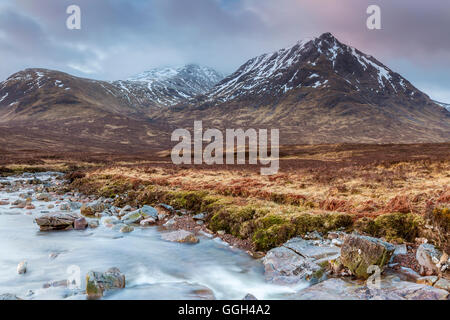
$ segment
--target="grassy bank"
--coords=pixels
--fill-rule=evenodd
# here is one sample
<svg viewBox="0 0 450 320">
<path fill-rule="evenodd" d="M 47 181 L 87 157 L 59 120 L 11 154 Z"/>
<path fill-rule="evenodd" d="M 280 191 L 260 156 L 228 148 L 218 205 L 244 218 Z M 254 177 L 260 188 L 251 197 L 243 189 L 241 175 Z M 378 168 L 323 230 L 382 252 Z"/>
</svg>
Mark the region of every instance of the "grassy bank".
<svg viewBox="0 0 450 320">
<path fill-rule="evenodd" d="M 268 198 L 223 193 L 219 190 L 207 189 L 184 188 L 161 178 L 162 172 L 158 170 L 137 174 L 136 170 L 117 166 L 113 169 L 100 169 L 93 171 L 75 173 L 69 176 L 72 181 L 68 188 L 78 190 L 84 193 L 115 199 L 115 205 L 122 206 L 128 204 L 134 206 L 166 203 L 177 209 L 185 209 L 193 213 L 209 212 L 207 224 L 209 229 L 215 232 L 222 230 L 239 238 L 251 240 L 256 251 L 266 251 L 283 243 L 294 236 L 301 236 L 313 231 L 326 232 L 338 230 L 349 232 L 354 230 L 395 242 L 414 242 L 415 238 L 426 234 L 426 215 L 404 210 L 400 212 L 382 212 L 375 215 L 371 214 L 367 216 L 324 209 L 323 201 L 312 197 L 294 197 L 290 195 L 271 194 Z M 448 209 L 443 209 L 442 217 L 435 224 L 449 223 Z M 446 247 L 446 241 L 441 239 L 437 244 Z M 202 179 L 202 171 L 197 171 L 197 179 Z M 173 172 L 165 172 L 173 175 Z"/>
</svg>

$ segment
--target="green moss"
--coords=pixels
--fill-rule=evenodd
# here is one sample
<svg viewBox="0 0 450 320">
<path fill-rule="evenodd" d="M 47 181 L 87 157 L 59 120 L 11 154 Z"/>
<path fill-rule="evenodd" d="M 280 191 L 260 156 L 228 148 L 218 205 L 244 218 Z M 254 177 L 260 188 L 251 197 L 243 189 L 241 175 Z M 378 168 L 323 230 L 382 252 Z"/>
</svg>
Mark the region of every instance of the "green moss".
<svg viewBox="0 0 450 320">
<path fill-rule="evenodd" d="M 86 278 L 86 295 L 87 293 L 89 297 L 90 296 L 94 298 L 100 297 L 103 295 L 103 291 L 95 284 L 95 281 L 91 281 L 89 275 L 87 275 Z"/>
<path fill-rule="evenodd" d="M 295 235 L 295 229 L 293 225 L 286 222 L 278 224 L 274 224 L 267 228 L 261 228 L 256 230 L 252 238 L 253 242 L 255 246 L 258 251 L 265 251 L 280 245 L 287 241 Z"/>
<path fill-rule="evenodd" d="M 424 222 L 420 216 L 409 213 L 391 213 L 389 214 L 382 215 L 373 220 L 368 218 L 364 218 L 357 221 L 356 226 L 357 230 L 375 237 L 383 237 L 390 241 L 400 242 L 407 241 L 412 242 L 418 236 L 420 229 Z"/>
<path fill-rule="evenodd" d="M 425 216 L 427 220 L 428 224 L 433 225 L 433 233 L 429 235 L 429 239 L 437 246 L 442 250 L 446 252 L 450 252 L 450 239 L 449 235 L 450 229 L 450 209 L 447 207 L 438 207 L 431 210 L 429 210 Z"/>
<path fill-rule="evenodd" d="M 174 207 L 181 208 L 188 210 L 197 211 L 201 210 L 203 200 L 209 193 L 202 191 L 177 191 L 172 194 L 173 199 L 168 203 Z"/>
</svg>

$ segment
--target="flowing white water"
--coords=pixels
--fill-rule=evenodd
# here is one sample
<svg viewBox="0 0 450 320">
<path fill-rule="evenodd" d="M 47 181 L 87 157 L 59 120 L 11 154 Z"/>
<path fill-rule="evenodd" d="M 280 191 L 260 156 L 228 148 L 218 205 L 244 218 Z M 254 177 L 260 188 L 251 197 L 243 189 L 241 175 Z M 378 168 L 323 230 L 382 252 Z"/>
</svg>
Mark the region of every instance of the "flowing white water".
<svg viewBox="0 0 450 320">
<path fill-rule="evenodd" d="M 108 292 L 103 299 L 192 299 L 211 298 L 212 293 L 216 299 L 242 299 L 248 292 L 260 299 L 285 299 L 290 294 L 300 289 L 273 285 L 265 283 L 262 264 L 245 253 L 214 239 L 201 236 L 198 244 L 184 244 L 161 241 L 161 232 L 166 232 L 156 227 L 142 228 L 136 227 L 134 233 L 124 234 L 101 225 L 95 229 L 64 231 L 41 232 L 34 221 L 35 217 L 46 212 L 55 212 L 59 211 L 55 202 L 36 201 L 33 197 L 34 210 L 14 209 L 9 206 L 0 206 L 0 294 L 12 293 L 24 299 L 87 299 L 84 293 L 86 273 L 92 270 L 103 272 L 112 267 L 118 267 L 126 277 L 126 288 Z M 43 288 L 45 283 L 75 278 L 80 289 L 73 288 L 58 287 Z M 9 203 L 19 199 L 19 194 L 28 192 L 33 189 L 22 189 L 15 192 L 0 191 L 0 200 L 6 199 Z M 0 178 L 0 182 L 29 179 L 35 176 L 42 180 L 51 178 L 54 182 L 54 175 L 46 173 L 12 178 Z M 19 275 L 16 270 L 18 263 L 24 260 L 28 262 L 27 273 Z M 47 209 L 48 204 L 55 204 L 55 209 Z"/>
</svg>

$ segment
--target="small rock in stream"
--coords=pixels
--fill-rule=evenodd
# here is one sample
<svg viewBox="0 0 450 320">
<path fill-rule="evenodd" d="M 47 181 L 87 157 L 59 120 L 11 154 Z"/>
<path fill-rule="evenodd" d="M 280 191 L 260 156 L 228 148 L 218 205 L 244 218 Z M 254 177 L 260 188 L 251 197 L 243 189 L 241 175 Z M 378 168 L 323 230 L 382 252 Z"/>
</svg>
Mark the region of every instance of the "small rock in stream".
<svg viewBox="0 0 450 320">
<path fill-rule="evenodd" d="M 88 224 L 85 218 L 83 217 L 80 218 L 75 220 L 74 223 L 74 229 L 77 230 L 85 230 L 88 226 Z"/>
<path fill-rule="evenodd" d="M 28 265 L 27 261 L 23 261 L 19 263 L 17 267 L 17 273 L 20 274 L 25 274 L 27 271 L 27 265 Z"/>
<path fill-rule="evenodd" d="M 185 243 L 198 243 L 199 239 L 191 232 L 184 230 L 178 230 L 173 232 L 163 233 L 161 236 L 162 239 L 167 241 Z"/>
<path fill-rule="evenodd" d="M 99 299 L 103 297 L 105 291 L 114 289 L 118 289 L 125 288 L 125 275 L 121 273 L 118 268 L 112 268 L 104 273 L 99 272 L 91 271 L 86 275 L 86 293 L 89 299 Z"/>
</svg>

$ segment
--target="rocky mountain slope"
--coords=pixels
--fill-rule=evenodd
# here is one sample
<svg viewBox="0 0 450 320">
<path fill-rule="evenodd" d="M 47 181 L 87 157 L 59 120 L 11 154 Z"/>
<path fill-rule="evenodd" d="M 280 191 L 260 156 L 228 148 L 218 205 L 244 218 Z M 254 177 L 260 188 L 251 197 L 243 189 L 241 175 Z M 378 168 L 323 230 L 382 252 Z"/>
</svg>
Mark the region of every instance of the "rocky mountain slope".
<svg viewBox="0 0 450 320">
<path fill-rule="evenodd" d="M 331 33 L 326 33 L 308 42 L 300 42 L 291 47 L 253 58 L 243 65 L 235 72 L 216 85 L 210 92 L 175 108 L 169 114 L 165 112 L 161 117 L 178 126 L 191 122 L 195 119 L 202 119 L 212 125 L 222 127 L 266 127 L 279 128 L 283 138 L 281 143 L 396 142 L 431 142 L 448 141 L 450 134 L 450 113 L 436 104 L 425 94 L 417 89 L 407 80 L 374 58 L 340 42 Z"/>
<path fill-rule="evenodd" d="M 140 105 L 155 105 L 161 107 L 171 106 L 207 92 L 216 84 L 225 77 L 222 74 L 210 68 L 192 64 L 177 68 L 171 68 L 153 69 L 134 76 L 125 81 L 116 81 L 112 83 L 121 89 L 126 96 L 130 95 L 138 101 Z"/>
<path fill-rule="evenodd" d="M 165 126 L 153 123 L 149 118 L 154 111 L 207 91 L 223 76 L 211 69 L 194 65 L 188 65 L 182 68 L 172 69 L 164 76 L 163 71 L 153 70 L 126 81 L 107 82 L 75 77 L 62 72 L 43 69 L 28 69 L 14 74 L 0 84 L 0 143 L 11 148 L 56 147 L 60 149 L 75 149 L 88 146 L 94 150 L 133 150 L 142 146 L 159 145 L 164 139 L 154 139 L 168 131 L 161 128 Z"/>
</svg>

